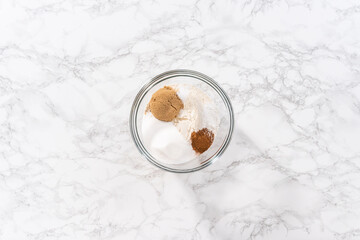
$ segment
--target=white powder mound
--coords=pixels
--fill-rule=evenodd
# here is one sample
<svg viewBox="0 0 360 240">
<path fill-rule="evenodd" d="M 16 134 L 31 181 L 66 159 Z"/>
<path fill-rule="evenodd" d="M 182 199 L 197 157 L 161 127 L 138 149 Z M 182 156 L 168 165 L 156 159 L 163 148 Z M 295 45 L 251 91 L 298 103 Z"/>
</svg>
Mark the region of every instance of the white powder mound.
<svg viewBox="0 0 360 240">
<path fill-rule="evenodd" d="M 175 125 L 181 134 L 190 142 L 191 132 L 201 130 L 202 128 L 206 128 L 213 132 L 215 136 L 219 124 L 219 120 L 217 111 L 216 106 L 212 100 L 202 91 L 196 87 L 183 85 L 176 86 L 177 93 L 180 98 L 184 104 L 184 109 L 181 110 L 178 115 L 174 122 Z"/>
<path fill-rule="evenodd" d="M 155 158 L 165 163 L 176 164 L 180 164 L 188 161 L 195 158 L 196 154 L 192 148 L 191 144 L 183 137 L 177 129 L 172 122 L 166 122 L 160 121 L 153 116 L 151 112 L 149 112 L 144 115 L 142 123 L 142 128 L 143 142 L 145 146 Z"/>
</svg>

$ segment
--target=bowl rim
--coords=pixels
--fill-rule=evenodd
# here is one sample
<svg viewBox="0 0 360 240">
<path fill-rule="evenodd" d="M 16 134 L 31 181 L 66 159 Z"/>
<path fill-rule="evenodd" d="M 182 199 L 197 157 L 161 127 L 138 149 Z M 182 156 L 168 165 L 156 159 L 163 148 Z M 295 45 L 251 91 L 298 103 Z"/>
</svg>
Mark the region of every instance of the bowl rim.
<svg viewBox="0 0 360 240">
<path fill-rule="evenodd" d="M 233 110 L 232 105 L 228 96 L 224 90 L 220 86 L 216 81 L 206 75 L 199 72 L 193 70 L 181 69 L 177 69 L 164 72 L 155 76 L 147 83 L 140 89 L 134 100 L 131 108 L 129 122 L 130 128 L 130 132 L 133 140 L 136 146 L 142 155 L 151 163 L 159 168 L 170 172 L 179 173 L 188 173 L 197 171 L 202 169 L 210 165 L 216 161 L 222 154 L 226 149 L 230 143 L 234 128 L 234 114 Z M 153 86 L 161 82 L 174 77 L 178 77 L 182 76 L 195 78 L 204 82 L 214 89 L 220 96 L 224 102 L 226 106 L 230 116 L 230 126 L 225 140 L 223 144 L 219 150 L 202 164 L 194 168 L 186 169 L 182 169 L 172 168 L 161 164 L 147 151 L 140 138 L 137 127 L 137 121 L 136 121 L 140 104 L 147 93 Z"/>
</svg>

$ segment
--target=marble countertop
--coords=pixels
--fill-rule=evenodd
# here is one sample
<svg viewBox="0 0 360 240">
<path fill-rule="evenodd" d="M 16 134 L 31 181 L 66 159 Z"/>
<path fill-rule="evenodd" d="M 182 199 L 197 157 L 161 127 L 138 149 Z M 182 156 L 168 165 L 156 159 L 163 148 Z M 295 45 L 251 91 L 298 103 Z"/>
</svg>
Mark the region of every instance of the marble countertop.
<svg viewBox="0 0 360 240">
<path fill-rule="evenodd" d="M 137 0 L 123 1 L 72 0 L 28 1 L 0 1 L 0 238 L 5 240 L 168 239 L 334 240 L 360 239 L 360 1 L 259 0 L 237 1 L 141 1 Z M 179 68 L 199 71 L 215 79 L 228 93 L 235 111 L 235 129 L 230 147 L 217 162 L 202 171 L 189 174 L 177 174 L 165 172 L 153 166 L 141 156 L 131 139 L 128 123 L 131 104 L 139 88 L 157 74 Z"/>
</svg>

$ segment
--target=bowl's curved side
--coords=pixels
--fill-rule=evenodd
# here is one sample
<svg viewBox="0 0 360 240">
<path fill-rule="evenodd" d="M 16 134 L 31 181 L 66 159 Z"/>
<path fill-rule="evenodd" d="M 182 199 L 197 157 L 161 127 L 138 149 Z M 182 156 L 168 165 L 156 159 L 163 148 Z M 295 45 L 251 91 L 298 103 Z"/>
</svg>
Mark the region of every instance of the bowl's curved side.
<svg viewBox="0 0 360 240">
<path fill-rule="evenodd" d="M 129 122 L 130 132 L 133 140 L 136 146 L 140 152 L 149 162 L 158 167 L 164 170 L 177 173 L 187 173 L 197 171 L 202 169 L 208 166 L 216 161 L 222 154 L 226 149 L 230 143 L 234 127 L 234 115 L 232 105 L 228 96 L 224 90 L 220 87 L 216 81 L 206 75 L 196 71 L 183 69 L 179 69 L 177 70 L 172 70 L 162 73 L 158 75 L 153 78 L 140 89 L 133 102 L 130 112 Z M 223 144 L 216 153 L 207 160 L 203 162 L 197 167 L 189 169 L 178 169 L 169 167 L 157 162 L 155 158 L 150 154 L 148 152 L 145 147 L 141 141 L 138 131 L 137 121 L 137 117 L 140 104 L 147 93 L 153 86 L 170 78 L 178 77 L 183 76 L 195 78 L 204 82 L 210 86 L 219 94 L 225 105 L 228 111 L 229 115 L 229 130 Z"/>
</svg>

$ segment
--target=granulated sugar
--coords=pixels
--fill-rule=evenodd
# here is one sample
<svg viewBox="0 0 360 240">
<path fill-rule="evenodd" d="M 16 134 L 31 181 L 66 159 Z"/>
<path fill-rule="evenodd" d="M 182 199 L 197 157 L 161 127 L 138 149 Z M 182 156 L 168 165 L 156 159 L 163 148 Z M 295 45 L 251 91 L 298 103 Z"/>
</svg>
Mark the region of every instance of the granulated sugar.
<svg viewBox="0 0 360 240">
<path fill-rule="evenodd" d="M 142 132 L 144 145 L 149 149 L 151 154 L 157 159 L 165 163 L 178 164 L 186 162 L 192 159 L 196 158 L 196 154 L 189 143 L 180 133 L 177 129 L 172 122 L 168 122 L 160 121 L 153 116 L 151 112 L 147 112 L 143 117 L 142 126 Z"/>
</svg>

